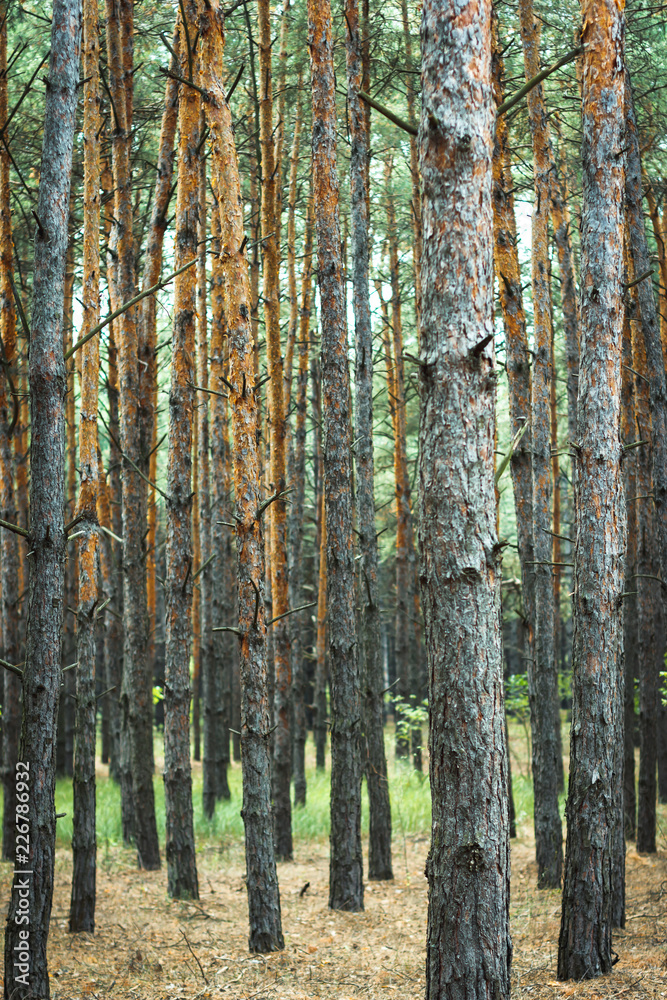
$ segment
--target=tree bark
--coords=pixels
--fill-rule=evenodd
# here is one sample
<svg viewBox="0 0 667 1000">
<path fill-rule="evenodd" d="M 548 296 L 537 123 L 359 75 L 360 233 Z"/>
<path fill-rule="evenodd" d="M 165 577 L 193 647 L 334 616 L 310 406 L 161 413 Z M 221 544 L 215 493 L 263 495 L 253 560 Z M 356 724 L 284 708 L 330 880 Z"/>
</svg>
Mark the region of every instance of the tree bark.
<svg viewBox="0 0 667 1000">
<path fill-rule="evenodd" d="M 363 81 L 363 50 L 368 31 L 367 21 L 360 22 L 358 0 L 346 0 L 345 13 L 347 27 L 346 44 L 349 125 L 351 142 L 350 159 L 350 196 L 352 231 L 352 271 L 355 330 L 355 411 L 356 506 L 360 559 L 357 590 L 360 607 L 360 637 L 359 654 L 361 664 L 365 766 L 369 803 L 369 880 L 393 879 L 391 851 L 391 811 L 384 744 L 383 715 L 383 666 L 381 656 L 381 625 L 378 577 L 378 552 L 375 519 L 373 442 L 373 351 L 369 285 L 369 195 L 367 182 L 370 138 L 365 105 L 357 95 Z"/>
<path fill-rule="evenodd" d="M 231 622 L 234 614 L 233 575 L 232 510 L 228 413 L 228 400 L 225 394 L 211 396 L 211 553 L 212 557 L 210 590 L 211 602 L 210 620 L 213 627 Z M 236 720 L 232 718 L 232 679 L 234 654 L 232 634 L 215 632 L 213 636 L 212 653 L 204 679 L 204 809 L 207 815 L 213 815 L 212 799 L 229 799 L 231 795 L 227 775 L 230 759 L 230 727 L 236 728 Z M 211 294 L 210 383 L 216 392 L 224 392 L 223 378 L 228 376 L 228 361 L 226 345 L 228 335 L 224 304 L 223 271 L 220 255 L 220 214 L 217 201 L 213 209 L 211 226 L 214 237 Z"/>
<path fill-rule="evenodd" d="M 128 737 L 131 772 L 135 839 L 139 865 L 146 870 L 159 870 L 160 861 L 153 788 L 153 720 L 152 675 L 147 655 L 147 597 L 145 567 L 145 547 L 146 496 L 144 484 L 135 467 L 142 464 L 139 412 L 140 398 L 135 307 L 124 312 L 117 322 L 119 359 L 120 441 L 122 454 L 123 574 L 124 655 L 121 706 Z M 135 293 L 135 259 L 132 226 L 130 151 L 131 137 L 132 73 L 131 0 L 106 0 L 109 86 L 113 100 L 114 128 L 112 136 L 115 236 L 117 256 L 117 292 L 120 302 L 130 301 Z"/>
<path fill-rule="evenodd" d="M 635 721 L 635 678 L 637 674 L 637 647 L 638 643 L 636 586 L 637 558 L 637 516 L 639 505 L 647 501 L 637 501 L 636 448 L 625 453 L 623 464 L 623 479 L 626 504 L 627 536 L 625 567 L 625 594 L 623 608 L 624 646 L 624 767 L 623 772 L 624 826 L 625 838 L 635 840 L 636 828 L 635 750 L 634 745 Z M 622 391 L 621 408 L 621 439 L 624 444 L 632 443 L 636 438 L 636 427 L 634 403 L 634 376 L 630 370 L 633 366 L 630 322 L 627 304 L 624 310 Z M 626 268 L 624 282 L 628 282 Z M 627 259 L 627 243 L 624 251 Z"/>
<path fill-rule="evenodd" d="M 96 725 L 96 609 L 98 604 L 99 540 L 98 517 L 99 474 L 97 430 L 99 365 L 99 337 L 94 337 L 81 348 L 81 402 L 79 434 L 80 487 L 76 515 L 79 520 L 76 530 L 84 533 L 79 545 L 79 600 L 77 620 L 76 710 L 73 795 L 73 864 L 69 932 L 94 932 L 96 891 L 96 791 L 95 768 Z M 99 322 L 100 310 L 99 277 L 100 269 L 100 106 L 99 83 L 99 12 L 96 0 L 85 0 L 83 14 L 84 144 L 83 321 L 81 335 L 85 336 Z"/>
<path fill-rule="evenodd" d="M 41 168 L 37 214 L 41 224 L 35 238 L 35 248 L 29 367 L 31 402 L 31 478 L 30 482 L 31 550 L 26 657 L 23 679 L 23 719 L 18 759 L 26 766 L 15 774 L 28 778 L 27 809 L 21 809 L 22 824 L 29 823 L 30 853 L 16 858 L 16 869 L 32 873 L 15 877 L 15 888 L 27 884 L 27 893 L 12 892 L 6 924 L 4 994 L 7 1000 L 31 995 L 49 999 L 50 991 L 47 961 L 47 944 L 53 892 L 55 842 L 55 756 L 57 715 L 61 674 L 61 651 L 66 543 L 64 527 L 65 493 L 64 441 L 66 376 L 62 347 L 62 333 L 72 154 L 76 117 L 82 13 L 80 0 L 53 0 L 49 84 L 46 90 Z M 25 949 L 25 927 L 22 917 L 27 899 L 29 916 L 29 969 L 22 969 L 15 956 Z"/>
<path fill-rule="evenodd" d="M 211 135 L 212 167 L 217 176 L 226 305 L 230 351 L 230 398 L 234 443 L 234 479 L 236 503 L 239 620 L 238 624 L 242 692 L 241 733 L 243 781 L 243 812 L 246 842 L 247 883 L 250 927 L 249 947 L 252 952 L 266 953 L 284 948 L 275 860 L 270 799 L 269 718 L 266 661 L 266 631 L 263 594 L 263 548 L 261 479 L 257 439 L 258 413 L 251 320 L 251 294 L 248 264 L 244 255 L 243 206 L 231 117 L 222 82 L 224 37 L 223 14 L 216 0 L 200 0 L 200 35 L 203 82 L 208 94 L 207 114 Z"/>
<path fill-rule="evenodd" d="M 494 119 L 491 80 L 491 3 L 475 0 L 460 8 L 440 0 L 425 0 L 422 12 L 422 113 L 419 136 L 423 199 L 422 313 L 420 358 L 421 396 L 419 483 L 420 508 L 419 550 L 429 677 L 430 771 L 432 806 L 432 841 L 426 867 L 429 889 L 425 996 L 430 1000 L 471 996 L 499 1000 L 510 993 L 509 876 L 509 830 L 499 591 L 500 573 L 494 485 L 494 413 L 492 156 Z"/>
<path fill-rule="evenodd" d="M 617 813 L 616 801 L 622 790 L 622 777 L 618 772 L 621 717 L 622 623 L 621 615 L 626 527 L 621 475 L 620 410 L 621 389 L 623 240 L 623 163 L 618 152 L 623 148 L 624 24 L 622 12 L 613 0 L 584 0 L 582 7 L 583 78 L 582 91 L 583 121 L 583 196 L 581 242 L 581 334 L 575 512 L 576 518 L 572 720 L 567 815 L 568 830 L 558 963 L 558 979 L 590 979 L 611 970 L 612 892 Z"/>
<path fill-rule="evenodd" d="M 304 241 L 304 261 L 301 285 L 301 300 L 298 329 L 298 368 L 295 404 L 296 422 L 290 450 L 292 459 L 289 480 L 295 485 L 289 517 L 290 561 L 289 570 L 290 604 L 293 608 L 301 605 L 303 519 L 305 496 L 306 426 L 308 381 L 309 371 L 312 268 L 313 204 L 309 197 Z M 292 760 L 295 806 L 305 806 L 306 796 L 305 750 L 307 735 L 306 700 L 306 680 L 303 656 L 306 644 L 303 637 L 304 623 L 303 613 L 290 615 L 291 631 L 293 721 L 292 730 L 293 741 Z M 290 213 L 292 204 L 292 196 L 290 192 Z"/>
<path fill-rule="evenodd" d="M 308 16 L 313 126 L 313 192 L 315 205 L 322 336 L 321 349 L 325 518 L 327 543 L 327 600 L 331 690 L 331 787 L 330 880 L 329 907 L 353 911 L 363 910 L 363 890 L 361 837 L 361 689 L 356 644 L 354 582 L 355 575 L 352 518 L 349 391 L 346 318 L 338 202 L 339 197 L 336 167 L 336 115 L 331 12 L 329 0 L 308 0 Z"/>
<path fill-rule="evenodd" d="M 639 322 L 646 355 L 650 410 L 650 443 L 653 465 L 652 471 L 655 523 L 657 539 L 657 563 L 660 568 L 660 580 L 667 580 L 667 392 L 659 323 L 651 279 L 644 279 L 631 289 L 636 295 Z M 642 658 L 637 665 L 640 682 L 640 731 L 645 753 L 640 752 L 640 774 L 638 792 L 637 847 L 642 850 L 655 850 L 655 796 L 656 792 L 655 769 L 655 725 L 657 686 L 656 667 Z M 625 84 L 626 177 L 625 184 L 626 217 L 628 222 L 630 254 L 635 275 L 639 277 L 651 270 L 643 217 L 641 162 L 630 78 L 626 72 Z M 667 603 L 666 587 L 660 587 L 663 621 L 666 617 Z M 637 525 L 647 516 L 643 509 L 645 501 L 638 501 Z M 635 589 L 641 592 L 651 581 L 639 579 Z M 648 547 L 655 544 L 654 539 L 647 539 Z M 641 544 L 638 534 L 638 561 Z M 638 603 L 638 616 L 641 615 L 641 603 Z M 652 549 L 644 550 L 650 556 Z"/>
<path fill-rule="evenodd" d="M 550 170 L 553 162 L 543 90 L 539 84 L 529 94 L 527 100 L 533 147 L 534 200 L 532 218 L 532 280 L 535 342 L 532 377 L 533 527 L 533 548 L 535 564 L 535 615 L 532 659 L 528 660 L 529 695 L 532 737 L 532 761 L 534 796 L 534 823 L 538 871 L 537 882 L 539 888 L 559 888 L 562 874 L 562 827 L 558 804 L 559 748 L 557 706 L 558 699 L 555 649 L 551 519 L 551 430 L 550 391 L 553 375 L 551 296 L 548 256 L 548 227 L 550 203 Z M 526 80 L 532 79 L 539 71 L 540 26 L 534 14 L 532 0 L 521 0 L 519 7 Z"/>
<path fill-rule="evenodd" d="M 18 398 L 10 393 L 18 390 L 16 316 L 10 277 L 13 273 L 13 251 L 10 200 L 10 163 L 9 154 L 3 143 L 0 149 L 0 351 L 0 517 L 10 523 L 19 524 L 18 465 L 20 454 L 18 435 Z M 14 861 L 16 842 L 16 765 L 21 724 L 21 681 L 15 674 L 5 670 L 3 680 L 2 719 L 2 760 L 3 804 L 2 859 Z M 21 662 L 19 631 L 20 560 L 19 535 L 3 529 L 0 534 L 0 634 L 2 638 L 2 659 L 13 664 Z M 0 6 L 0 120 L 6 121 L 8 113 L 7 80 L 7 5 L 3 2 Z M 12 436 L 14 440 L 14 450 L 12 454 Z"/>
<path fill-rule="evenodd" d="M 166 853 L 168 869 L 168 892 L 171 897 L 197 899 L 199 895 L 195 854 L 190 757 L 190 679 L 189 672 L 193 581 L 192 512 L 192 429 L 194 413 L 195 333 L 197 307 L 195 274 L 191 268 L 175 279 L 171 375 L 169 402 L 169 449 L 167 479 L 167 530 L 165 596 L 166 626 L 165 655 L 165 723 L 164 732 L 165 772 Z M 198 255 L 199 184 L 200 98 L 197 89 L 184 86 L 180 97 L 178 118 L 179 136 L 175 255 L 176 271 Z M 184 0 L 181 31 L 195 37 L 199 9 L 196 0 Z M 198 65 L 182 37 L 180 76 L 198 80 Z"/>
</svg>

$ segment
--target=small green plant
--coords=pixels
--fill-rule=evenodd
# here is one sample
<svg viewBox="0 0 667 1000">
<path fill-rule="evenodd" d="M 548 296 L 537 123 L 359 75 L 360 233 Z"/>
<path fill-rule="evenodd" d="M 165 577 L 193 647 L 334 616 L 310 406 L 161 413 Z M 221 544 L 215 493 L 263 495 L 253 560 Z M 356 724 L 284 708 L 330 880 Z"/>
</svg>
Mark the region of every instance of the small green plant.
<svg viewBox="0 0 667 1000">
<path fill-rule="evenodd" d="M 153 686 L 152 692 L 153 696 L 153 704 L 156 705 L 160 702 L 164 700 L 164 691 L 163 687 L 155 685 L 157 686 Z"/>
<path fill-rule="evenodd" d="M 399 698 L 394 698 L 394 703 L 396 722 L 396 735 L 398 740 L 405 743 L 409 746 L 412 733 L 416 730 L 420 730 L 428 721 L 428 702 L 426 698 L 417 705 L 415 695 L 411 695 L 409 701 Z"/>
<path fill-rule="evenodd" d="M 515 719 L 522 726 L 526 739 L 527 761 L 530 761 L 531 757 L 530 728 L 529 729 L 530 712 L 528 690 L 528 679 L 527 674 L 512 674 L 505 680 L 505 703 L 507 713 Z"/>
</svg>

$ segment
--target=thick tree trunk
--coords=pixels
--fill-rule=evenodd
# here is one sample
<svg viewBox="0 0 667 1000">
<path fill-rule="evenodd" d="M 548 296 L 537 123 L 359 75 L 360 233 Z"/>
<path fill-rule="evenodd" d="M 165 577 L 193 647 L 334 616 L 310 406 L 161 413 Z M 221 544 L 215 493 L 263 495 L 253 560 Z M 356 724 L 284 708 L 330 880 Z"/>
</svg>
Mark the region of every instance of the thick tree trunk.
<svg viewBox="0 0 667 1000">
<path fill-rule="evenodd" d="M 550 172 L 553 161 L 542 86 L 537 86 L 529 94 L 527 100 L 533 147 L 534 200 L 532 218 L 532 279 L 535 340 L 532 379 L 533 527 L 533 546 L 535 566 L 535 615 L 532 659 L 528 660 L 529 695 L 532 737 L 532 761 L 534 796 L 534 819 L 539 888 L 560 888 L 562 869 L 562 828 L 558 805 L 559 756 L 557 670 L 554 639 L 554 602 L 551 523 L 551 381 L 553 377 L 551 294 L 548 255 L 548 227 L 550 203 Z M 534 14 L 532 0 L 521 0 L 519 7 L 526 80 L 539 73 L 540 26 Z"/>
<path fill-rule="evenodd" d="M 316 220 L 322 339 L 321 346 L 325 516 L 327 544 L 327 601 L 331 688 L 331 801 L 330 908 L 355 911 L 363 909 L 363 890 L 361 837 L 361 690 L 356 645 L 351 479 L 349 388 L 346 318 L 338 202 L 338 179 L 336 169 L 336 115 L 331 12 L 329 0 L 308 0 L 308 14 L 313 126 L 313 191 Z"/>
<path fill-rule="evenodd" d="M 611 943 L 613 875 L 617 814 L 616 801 L 622 792 L 622 776 L 618 773 L 622 678 L 622 622 L 621 615 L 626 527 L 621 474 L 620 410 L 622 342 L 623 214 L 623 163 L 617 152 L 623 148 L 624 20 L 618 5 L 610 0 L 583 0 L 583 167 L 581 336 L 575 513 L 576 522 L 572 713 L 569 788 L 567 806 L 568 831 L 558 964 L 558 979 L 589 979 L 612 969 Z"/>
<path fill-rule="evenodd" d="M 132 780 L 134 836 L 140 866 L 148 870 L 159 869 L 160 861 L 153 788 L 153 724 L 152 675 L 147 655 L 147 599 L 145 569 L 145 513 L 146 499 L 144 483 L 134 467 L 142 463 L 139 411 L 140 397 L 137 344 L 136 308 L 124 312 L 118 322 L 120 413 L 120 443 L 122 452 L 123 574 L 123 596 L 124 655 L 121 706 L 127 733 Z M 112 137 L 117 268 L 117 292 L 120 302 L 130 301 L 135 292 L 135 260 L 132 225 L 130 153 L 132 95 L 131 0 L 106 0 L 109 85 L 114 104 L 114 129 Z"/>
<path fill-rule="evenodd" d="M 194 413 L 195 335 L 197 305 L 195 271 L 190 268 L 175 279 L 171 375 L 169 402 L 169 450 L 167 480 L 167 526 L 165 600 L 166 624 L 165 657 L 165 726 L 164 730 L 165 772 L 166 853 L 168 869 L 168 893 L 173 898 L 199 898 L 195 855 L 190 758 L 190 681 L 189 670 L 193 584 L 192 513 L 192 429 Z M 184 86 L 180 97 L 178 122 L 179 128 L 178 179 L 176 215 L 176 271 L 196 257 L 199 213 L 199 178 L 198 149 L 200 137 L 200 98 L 197 90 Z M 195 36 L 198 10 L 196 0 L 185 0 L 181 30 Z M 198 67 L 182 37 L 180 76 L 196 78 Z"/>
<path fill-rule="evenodd" d="M 251 297 L 248 265 L 243 252 L 245 244 L 241 190 L 230 112 L 223 87 L 223 14 L 216 0 L 200 0 L 200 38 L 203 74 L 202 83 L 208 93 L 207 114 L 211 135 L 212 168 L 217 179 L 226 306 L 230 351 L 230 399 L 234 440 L 234 476 L 237 530 L 239 616 L 238 621 L 242 687 L 241 730 L 243 780 L 243 818 L 245 827 L 248 901 L 250 926 L 249 947 L 252 952 L 266 953 L 284 948 L 274 851 L 270 795 L 269 722 L 263 589 L 263 503 L 257 438 L 258 412 L 250 307 Z"/>
<path fill-rule="evenodd" d="M 360 30 L 358 0 L 346 0 L 345 16 L 348 29 L 346 43 L 349 123 L 351 143 L 350 160 L 350 193 L 352 232 L 352 273 L 355 328 L 355 411 L 356 504 L 360 559 L 357 591 L 360 608 L 360 634 L 359 654 L 361 663 L 365 765 L 369 803 L 369 879 L 389 879 L 393 877 L 391 853 L 391 815 L 383 730 L 383 668 L 381 656 L 381 627 L 378 576 L 378 552 L 375 520 L 373 442 L 373 350 L 369 287 L 369 195 L 367 182 L 370 138 L 364 105 L 358 96 L 363 74 L 363 38 L 367 38 L 368 24 L 364 21 Z"/>
<path fill-rule="evenodd" d="M 80 487 L 76 515 L 79 520 L 76 530 L 84 533 L 79 545 L 79 601 L 77 618 L 76 712 L 73 791 L 73 864 L 69 932 L 95 932 L 96 874 L 96 791 L 95 768 L 96 729 L 96 612 L 98 602 L 99 539 L 98 518 L 99 473 L 97 427 L 100 338 L 95 337 L 81 348 L 81 404 L 79 434 Z M 85 0 L 83 15 L 84 23 L 83 89 L 84 112 L 84 217 L 83 260 L 83 321 L 81 335 L 85 336 L 99 322 L 100 310 L 99 278 L 100 268 L 100 106 L 99 83 L 99 13 L 97 0 Z"/>
<path fill-rule="evenodd" d="M 55 758 L 57 714 L 61 676 L 61 634 L 63 623 L 64 573 L 66 545 L 64 526 L 65 495 L 64 442 L 66 377 L 62 346 L 65 265 L 68 237 L 69 198 L 78 86 L 82 11 L 80 0 L 53 0 L 49 84 L 46 90 L 43 141 L 37 214 L 40 223 L 35 240 L 29 369 L 31 400 L 31 478 L 30 483 L 31 549 L 26 656 L 23 679 L 23 720 L 16 777 L 28 786 L 25 805 L 20 811 L 22 829 L 27 823 L 30 851 L 16 855 L 15 869 L 27 875 L 16 874 L 6 923 L 4 993 L 6 1000 L 30 996 L 49 999 L 50 989 L 47 962 L 47 944 L 53 892 L 55 842 Z M 15 959 L 28 950 L 28 962 Z M 27 929 L 22 914 L 28 912 L 30 921 Z"/>
<path fill-rule="evenodd" d="M 499 603 L 500 572 L 494 495 L 494 415 L 492 153 L 494 120 L 491 81 L 491 3 L 483 0 L 459 8 L 441 0 L 425 0 L 422 15 L 422 115 L 419 135 L 424 239 L 422 266 L 420 485 L 419 548 L 429 676 L 430 770 L 432 805 L 432 841 L 426 868 L 429 890 L 425 997 L 431 1000 L 469 996 L 500 1000 L 510 993 L 509 868 L 507 773 Z"/>
</svg>

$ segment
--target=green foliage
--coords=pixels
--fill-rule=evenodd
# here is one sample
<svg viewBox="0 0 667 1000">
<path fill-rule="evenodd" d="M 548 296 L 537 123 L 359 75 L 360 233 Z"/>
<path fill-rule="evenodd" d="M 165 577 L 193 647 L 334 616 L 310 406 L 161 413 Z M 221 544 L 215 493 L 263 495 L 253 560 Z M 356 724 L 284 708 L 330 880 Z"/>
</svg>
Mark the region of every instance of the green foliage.
<svg viewBox="0 0 667 1000">
<path fill-rule="evenodd" d="M 409 744 L 411 735 L 414 730 L 421 729 L 428 721 L 428 702 L 426 698 L 417 705 L 415 695 L 410 695 L 409 702 L 399 698 L 394 699 L 394 705 L 397 715 L 396 730 L 396 738 Z"/>
</svg>

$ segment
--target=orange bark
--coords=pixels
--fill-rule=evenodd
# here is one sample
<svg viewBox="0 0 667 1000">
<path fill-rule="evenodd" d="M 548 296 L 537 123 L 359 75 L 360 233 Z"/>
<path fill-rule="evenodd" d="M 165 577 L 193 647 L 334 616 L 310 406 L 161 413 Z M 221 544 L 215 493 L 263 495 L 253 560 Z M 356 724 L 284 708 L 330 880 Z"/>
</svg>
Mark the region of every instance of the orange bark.
<svg viewBox="0 0 667 1000">
<path fill-rule="evenodd" d="M 243 205 L 231 116 L 222 81 L 224 36 L 222 12 L 217 0 L 200 1 L 200 37 L 204 87 L 209 95 L 206 108 L 211 137 L 212 168 L 217 176 L 223 269 L 230 351 L 230 397 L 234 443 L 234 481 L 236 505 L 238 568 L 238 625 L 242 686 L 241 730 L 247 875 L 250 927 L 249 950 L 266 952 L 284 948 L 271 824 L 269 760 L 268 749 L 269 723 L 266 665 L 266 629 L 263 596 L 263 550 L 261 473 L 257 441 L 258 413 L 251 317 L 251 295 L 248 264 L 244 255 Z"/>
</svg>

